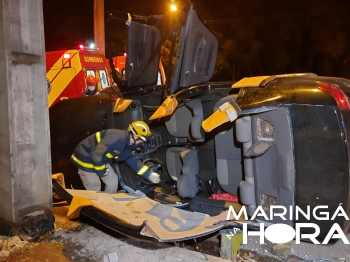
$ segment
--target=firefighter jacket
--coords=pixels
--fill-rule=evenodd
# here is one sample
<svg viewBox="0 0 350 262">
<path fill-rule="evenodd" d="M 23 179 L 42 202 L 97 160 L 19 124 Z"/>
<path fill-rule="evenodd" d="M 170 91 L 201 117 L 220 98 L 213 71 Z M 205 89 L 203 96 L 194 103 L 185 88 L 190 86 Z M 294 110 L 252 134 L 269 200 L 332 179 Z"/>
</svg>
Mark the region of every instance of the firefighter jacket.
<svg viewBox="0 0 350 262">
<path fill-rule="evenodd" d="M 120 161 L 124 161 L 139 175 L 141 175 L 147 179 L 151 173 L 147 165 L 142 165 L 142 162 L 135 157 L 133 150 L 136 145 L 130 145 L 130 138 L 127 130 L 109 129 L 91 135 L 83 140 L 78 145 L 73 151 L 71 158 L 72 163 L 78 168 L 88 172 L 93 172 L 100 176 L 106 175 L 106 164 L 111 162 L 114 158 Z"/>
</svg>

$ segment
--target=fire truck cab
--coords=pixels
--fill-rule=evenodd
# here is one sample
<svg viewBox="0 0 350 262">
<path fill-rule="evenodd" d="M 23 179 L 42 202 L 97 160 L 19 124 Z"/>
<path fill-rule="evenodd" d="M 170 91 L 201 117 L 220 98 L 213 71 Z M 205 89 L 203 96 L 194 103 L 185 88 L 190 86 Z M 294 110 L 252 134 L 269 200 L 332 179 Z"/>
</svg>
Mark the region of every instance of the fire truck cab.
<svg viewBox="0 0 350 262">
<path fill-rule="evenodd" d="M 80 49 L 72 49 L 70 50 L 66 50 L 46 52 L 46 72 L 48 88 L 48 106 L 51 107 L 62 99 L 67 99 L 85 96 L 87 89 L 86 80 L 87 76 L 92 75 L 97 79 L 97 92 L 111 85 L 111 78 L 109 72 L 109 65 L 104 56 L 98 50 Z"/>
</svg>

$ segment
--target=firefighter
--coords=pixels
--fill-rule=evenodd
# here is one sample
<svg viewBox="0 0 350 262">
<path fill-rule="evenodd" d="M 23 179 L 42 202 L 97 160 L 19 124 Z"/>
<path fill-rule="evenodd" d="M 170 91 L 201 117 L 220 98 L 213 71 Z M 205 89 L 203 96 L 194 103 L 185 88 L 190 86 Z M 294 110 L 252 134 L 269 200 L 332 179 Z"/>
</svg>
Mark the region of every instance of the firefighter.
<svg viewBox="0 0 350 262">
<path fill-rule="evenodd" d="M 101 183 L 100 178 L 105 184 L 105 192 L 110 193 L 116 193 L 118 186 L 118 179 L 117 175 L 111 166 L 112 160 L 125 161 L 138 175 L 142 175 L 146 179 L 153 183 L 160 183 L 160 175 L 149 169 L 148 166 L 142 164 L 142 161 L 137 159 L 135 155 L 135 150 L 139 149 L 142 144 L 151 133 L 148 125 L 142 121 L 135 121 L 128 125 L 128 130 L 110 129 L 104 130 L 91 135 L 80 142 L 73 152 L 71 159 L 72 163 L 78 168 L 78 173 L 86 189 L 89 190 L 101 191 Z"/>
<path fill-rule="evenodd" d="M 85 96 L 94 95 L 95 95 L 97 91 L 97 87 L 96 86 L 98 81 L 97 80 L 93 75 L 89 75 L 86 80 L 87 88 L 86 93 L 85 91 Z"/>
</svg>

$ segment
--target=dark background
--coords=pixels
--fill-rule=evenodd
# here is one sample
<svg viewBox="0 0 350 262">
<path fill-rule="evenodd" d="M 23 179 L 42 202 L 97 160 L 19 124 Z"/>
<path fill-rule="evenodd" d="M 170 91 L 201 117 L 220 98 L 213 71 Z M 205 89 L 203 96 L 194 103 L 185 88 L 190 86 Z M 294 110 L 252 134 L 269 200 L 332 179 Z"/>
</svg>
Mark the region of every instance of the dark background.
<svg viewBox="0 0 350 262">
<path fill-rule="evenodd" d="M 319 75 L 350 77 L 350 0 L 302 0 L 288 1 L 266 0 L 246 0 L 242 1 L 232 0 L 194 0 L 194 5 L 200 18 L 217 37 L 220 44 L 216 68 L 213 78 L 214 81 L 235 80 L 248 76 L 304 72 L 313 72 Z M 93 0 L 43 0 L 45 37 L 47 51 L 73 48 L 93 40 Z M 169 15 L 169 0 L 105 0 L 106 16 L 110 10 L 117 10 L 139 15 L 162 14 Z M 122 22 L 120 27 L 106 28 L 107 32 L 113 35 L 113 47 L 121 56 L 124 52 L 125 32 Z M 164 55 L 169 52 L 169 41 L 162 46 L 163 61 L 167 67 L 168 61 Z M 182 1 L 177 1 L 180 6 Z"/>
</svg>

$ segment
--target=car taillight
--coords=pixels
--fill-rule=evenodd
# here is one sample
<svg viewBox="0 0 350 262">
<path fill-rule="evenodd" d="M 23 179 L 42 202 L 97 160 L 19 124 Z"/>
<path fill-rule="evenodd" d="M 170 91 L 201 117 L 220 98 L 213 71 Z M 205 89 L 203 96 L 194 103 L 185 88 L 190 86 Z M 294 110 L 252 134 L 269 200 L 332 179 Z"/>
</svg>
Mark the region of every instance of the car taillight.
<svg viewBox="0 0 350 262">
<path fill-rule="evenodd" d="M 268 121 L 264 119 L 258 117 L 256 120 L 257 122 L 257 136 L 258 140 L 270 141 L 274 141 L 274 128 L 272 124 Z"/>
<path fill-rule="evenodd" d="M 335 99 L 337 103 L 339 108 L 342 110 L 350 111 L 350 105 L 348 100 L 346 96 L 342 90 L 336 85 L 327 83 L 319 82 L 317 82 L 318 88 L 325 92 L 329 94 Z"/>
</svg>

